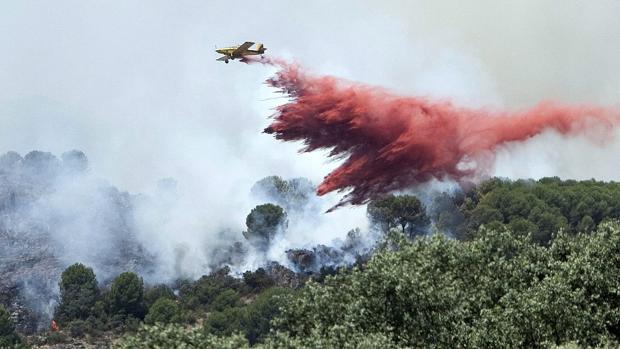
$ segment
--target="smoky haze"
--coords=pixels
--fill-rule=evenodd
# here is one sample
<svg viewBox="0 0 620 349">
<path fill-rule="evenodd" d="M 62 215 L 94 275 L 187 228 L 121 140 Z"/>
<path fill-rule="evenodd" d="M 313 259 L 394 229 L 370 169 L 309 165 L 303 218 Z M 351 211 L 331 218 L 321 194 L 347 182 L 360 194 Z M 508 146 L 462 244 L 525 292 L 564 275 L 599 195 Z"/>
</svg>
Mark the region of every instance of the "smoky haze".
<svg viewBox="0 0 620 349">
<path fill-rule="evenodd" d="M 268 69 L 215 62 L 214 48 L 250 39 L 265 42 L 268 54 L 296 58 L 312 70 L 379 85 L 411 94 L 449 98 L 468 105 L 526 106 L 547 98 L 570 102 L 615 104 L 620 95 L 620 24 L 616 20 L 620 5 L 613 1 L 582 2 L 532 1 L 504 4 L 491 1 L 467 2 L 377 1 L 313 2 L 309 4 L 291 4 L 285 1 L 249 2 L 154 1 L 106 2 L 57 1 L 53 4 L 35 1 L 10 1 L 0 4 L 0 52 L 0 118 L 4 126 L 0 132 L 0 148 L 24 153 L 34 148 L 60 153 L 69 149 L 81 149 L 89 156 L 94 170 L 113 183 L 134 192 L 150 191 L 159 177 L 175 177 L 181 190 L 188 189 L 197 197 L 227 196 L 229 205 L 211 205 L 223 222 L 229 221 L 230 207 L 248 208 L 242 198 L 255 180 L 274 173 L 287 177 L 304 175 L 316 182 L 336 164 L 325 163 L 321 154 L 297 154 L 298 145 L 284 145 L 258 132 L 268 124 L 269 108 L 278 104 L 268 88 L 259 84 L 271 73 Z"/>
<path fill-rule="evenodd" d="M 67 1 L 3 1 L 0 9 L 0 151 L 16 150 L 23 155 L 34 148 L 58 154 L 71 149 L 84 150 L 90 161 L 90 173 L 132 193 L 158 194 L 158 180 L 171 177 L 176 181 L 174 205 L 163 202 L 142 211 L 138 221 L 145 227 L 139 238 L 150 243 L 148 252 L 159 254 L 169 269 L 179 264 L 183 273 L 194 275 L 203 271 L 208 261 L 194 246 L 215 246 L 226 229 L 240 236 L 246 214 L 261 201 L 249 195 L 254 182 L 273 173 L 284 178 L 307 177 L 316 184 L 339 163 L 325 161 L 323 153 L 299 154 L 300 144 L 283 144 L 262 133 L 275 106 L 282 103 L 262 81 L 275 72 L 273 68 L 216 62 L 215 46 L 225 46 L 249 40 L 264 42 L 268 55 L 296 59 L 313 72 L 369 83 L 407 94 L 449 99 L 466 106 L 523 107 L 548 98 L 570 103 L 616 104 L 620 96 L 620 23 L 616 20 L 620 10 L 618 2 L 530 1 L 500 4 L 496 2 L 348 1 L 289 2 L 285 1 L 125 1 L 103 2 Z M 602 145 L 581 138 L 570 140 L 550 131 L 527 142 L 503 147 L 496 162 L 495 174 L 516 177 L 558 175 L 562 177 L 616 179 L 619 143 L 613 140 Z M 315 232 L 303 219 L 289 225 L 290 245 L 325 243 L 344 237 L 348 229 L 366 226 L 364 207 L 341 209 L 322 217 Z M 319 205 L 326 209 L 339 201 L 338 193 L 323 198 Z M 162 222 L 161 209 L 168 213 Z"/>
</svg>

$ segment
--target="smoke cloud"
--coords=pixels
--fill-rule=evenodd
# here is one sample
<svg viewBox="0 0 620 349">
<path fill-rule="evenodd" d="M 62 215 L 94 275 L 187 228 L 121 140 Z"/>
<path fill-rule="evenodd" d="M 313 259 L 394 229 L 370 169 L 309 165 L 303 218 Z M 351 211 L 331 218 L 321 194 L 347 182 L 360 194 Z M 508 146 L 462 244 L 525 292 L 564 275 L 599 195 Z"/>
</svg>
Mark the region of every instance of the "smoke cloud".
<svg viewBox="0 0 620 349">
<path fill-rule="evenodd" d="M 290 102 L 277 107 L 272 124 L 264 131 L 283 141 L 303 141 L 303 153 L 321 149 L 331 149 L 329 156 L 347 159 L 324 179 L 316 191 L 321 195 L 334 191 L 351 190 L 340 203 L 362 204 L 393 191 L 402 190 L 438 179 L 463 183 L 489 175 L 497 148 L 509 142 L 523 142 L 548 130 L 571 136 L 588 134 L 594 141 L 603 142 L 611 139 L 613 129 L 620 121 L 620 111 L 593 106 L 568 106 L 545 101 L 528 110 L 512 112 L 459 107 L 448 101 L 398 95 L 379 88 L 340 80 L 329 76 L 314 76 L 307 73 L 297 64 L 289 64 L 280 60 L 267 59 L 262 61 L 282 68 L 266 82 L 291 98 Z"/>
<path fill-rule="evenodd" d="M 90 172 L 75 177 L 57 176 L 51 192 L 37 193 L 35 204 L 18 213 L 41 228 L 0 232 L 21 243 L 0 245 L 0 264 L 10 269 L 37 251 L 30 247 L 36 242 L 47 249 L 49 256 L 35 275 L 52 275 L 41 288 L 56 289 L 56 274 L 70 263 L 83 262 L 94 266 L 101 280 L 126 269 L 138 270 L 153 282 L 180 276 L 197 276 L 206 273 L 230 244 L 241 239 L 247 213 L 270 198 L 249 194 L 257 180 L 275 174 L 287 179 L 305 177 L 317 184 L 344 160 L 325 161 L 326 151 L 298 154 L 299 143 L 283 143 L 260 132 L 271 123 L 267 117 L 285 100 L 271 99 L 273 88 L 259 84 L 274 73 L 276 68 L 257 69 L 233 62 L 227 65 L 215 61 L 214 46 L 229 46 L 248 40 L 264 42 L 270 55 L 297 59 L 313 71 L 380 86 L 388 86 L 401 95 L 429 96 L 429 101 L 447 98 L 462 106 L 524 107 L 544 98 L 577 103 L 610 105 L 620 100 L 620 23 L 617 19 L 620 3 L 614 0 L 580 1 L 527 0 L 516 2 L 392 1 L 388 0 L 291 2 L 282 0 L 258 1 L 111 1 L 105 2 L 8 0 L 0 3 L 0 155 L 12 149 L 24 155 L 34 149 L 60 154 L 70 149 L 79 149 L 88 155 Z M 569 138 L 549 128 L 526 142 L 510 142 L 500 147 L 492 174 L 519 177 L 558 175 L 564 177 L 617 179 L 619 143 L 613 140 L 602 148 L 585 135 Z M 289 213 L 289 228 L 277 236 L 268 255 L 284 262 L 288 248 L 312 249 L 317 243 L 338 246 L 350 229 L 367 225 L 364 207 L 345 207 L 327 215 L 318 214 L 338 203 L 337 192 L 313 199 L 303 213 Z M 111 264 L 129 232 L 153 265 L 141 267 Z M 261 254 L 240 263 L 250 269 L 265 261 Z M 46 301 L 39 291 L 27 296 Z M 20 222 L 4 221 L 9 228 Z"/>
</svg>

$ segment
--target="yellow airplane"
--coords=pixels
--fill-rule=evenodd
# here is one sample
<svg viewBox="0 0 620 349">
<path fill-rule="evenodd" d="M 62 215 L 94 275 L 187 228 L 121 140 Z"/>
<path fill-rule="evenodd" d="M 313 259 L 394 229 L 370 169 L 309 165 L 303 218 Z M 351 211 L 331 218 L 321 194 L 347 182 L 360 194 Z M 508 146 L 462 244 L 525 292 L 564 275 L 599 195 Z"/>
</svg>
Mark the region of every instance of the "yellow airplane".
<svg viewBox="0 0 620 349">
<path fill-rule="evenodd" d="M 255 55 L 263 55 L 266 49 L 261 43 L 257 43 L 256 49 L 253 50 L 249 48 L 254 45 L 254 42 L 246 42 L 241 45 L 223 48 L 218 49 L 216 48 L 215 52 L 225 55 L 217 59 L 217 61 L 223 61 L 227 63 L 231 60 L 242 58 L 246 56 Z"/>
</svg>

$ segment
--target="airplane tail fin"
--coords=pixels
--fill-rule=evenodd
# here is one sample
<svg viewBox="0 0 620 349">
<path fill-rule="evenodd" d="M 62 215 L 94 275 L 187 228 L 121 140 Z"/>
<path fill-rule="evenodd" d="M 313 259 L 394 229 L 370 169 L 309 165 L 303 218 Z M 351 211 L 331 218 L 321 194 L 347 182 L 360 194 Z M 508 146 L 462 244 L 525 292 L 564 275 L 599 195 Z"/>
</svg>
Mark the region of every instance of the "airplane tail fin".
<svg viewBox="0 0 620 349">
<path fill-rule="evenodd" d="M 264 52 L 266 49 L 263 45 L 262 43 L 257 43 L 256 50 L 260 52 Z"/>
</svg>

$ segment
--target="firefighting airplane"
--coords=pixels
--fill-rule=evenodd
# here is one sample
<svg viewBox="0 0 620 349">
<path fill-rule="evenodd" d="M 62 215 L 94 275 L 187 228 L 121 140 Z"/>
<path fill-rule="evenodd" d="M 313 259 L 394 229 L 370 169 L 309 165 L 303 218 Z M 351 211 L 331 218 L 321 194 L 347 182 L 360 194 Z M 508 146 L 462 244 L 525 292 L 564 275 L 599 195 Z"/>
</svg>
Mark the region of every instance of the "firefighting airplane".
<svg viewBox="0 0 620 349">
<path fill-rule="evenodd" d="M 241 45 L 216 49 L 215 52 L 225 55 L 217 59 L 217 61 L 223 61 L 228 64 L 229 60 L 240 59 L 246 56 L 255 55 L 263 55 L 266 49 L 261 43 L 257 43 L 256 47 L 257 48 L 253 50 L 249 48 L 255 44 L 254 42 L 246 42 Z"/>
</svg>

